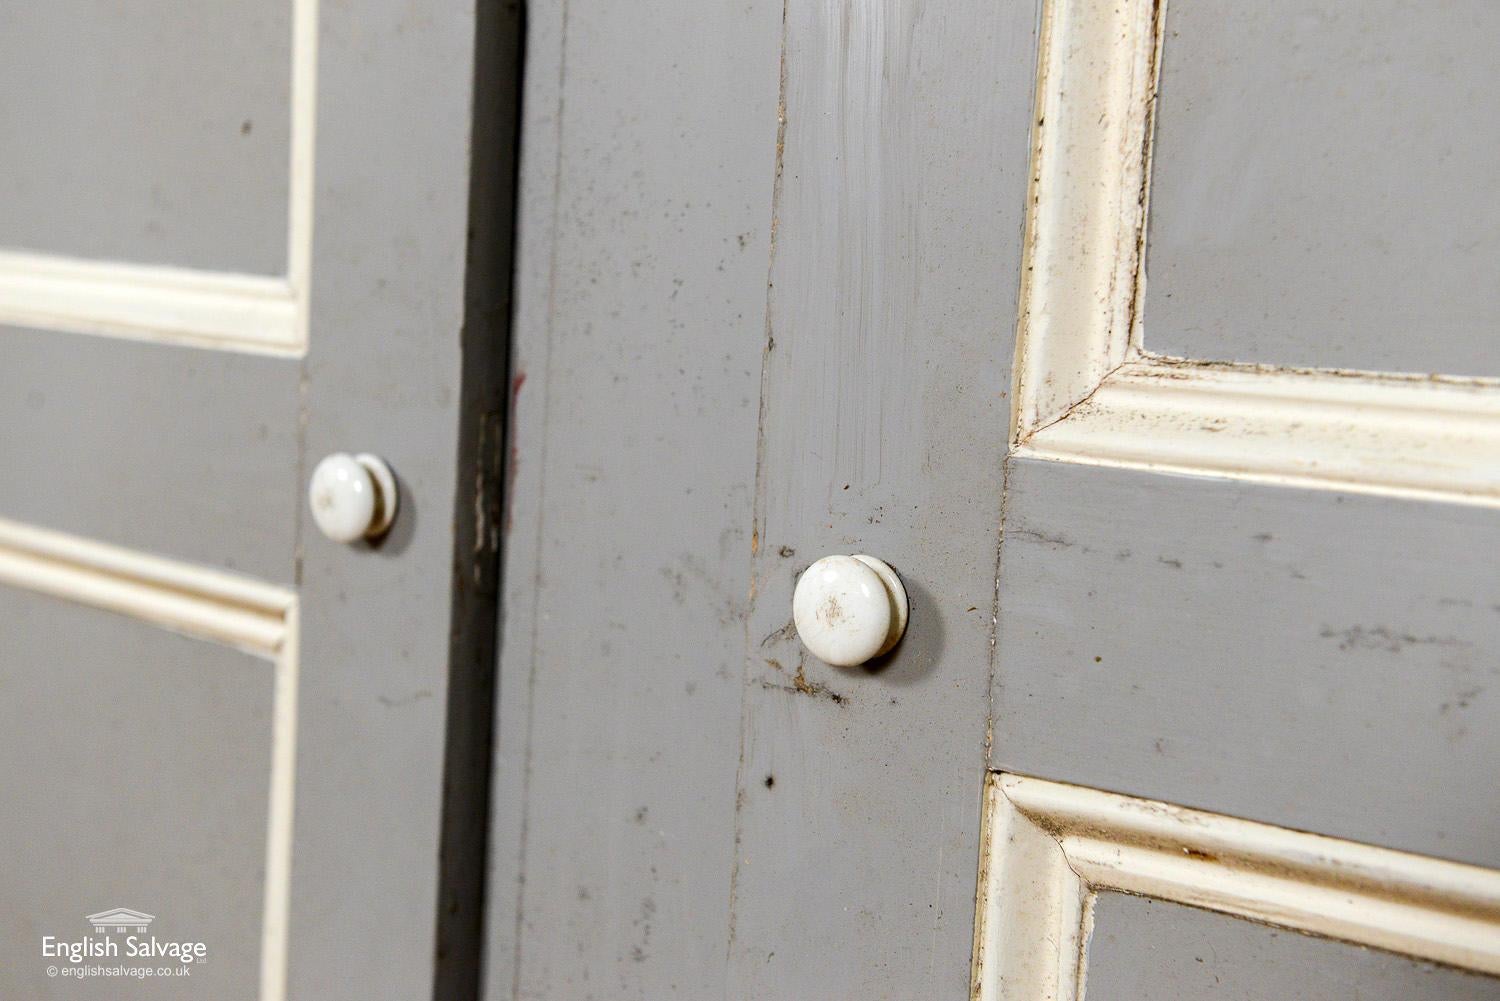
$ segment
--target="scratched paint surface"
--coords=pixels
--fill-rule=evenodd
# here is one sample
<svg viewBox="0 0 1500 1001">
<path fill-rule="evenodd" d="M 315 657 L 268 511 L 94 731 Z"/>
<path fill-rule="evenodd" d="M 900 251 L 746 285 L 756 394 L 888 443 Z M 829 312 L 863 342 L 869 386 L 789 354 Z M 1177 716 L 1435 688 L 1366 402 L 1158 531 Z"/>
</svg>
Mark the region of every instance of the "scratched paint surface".
<svg viewBox="0 0 1500 1001">
<path fill-rule="evenodd" d="M 688 31 L 677 8 L 646 15 L 576 3 L 536 11 L 532 29 L 532 139 L 523 187 L 517 438 L 500 715 L 490 997 L 605 996 L 911 997 L 965 992 L 975 874 L 998 520 L 1034 48 L 1035 7 L 847 5 L 756 6 L 737 16 L 692 7 L 692 45 L 661 61 L 662 41 Z M 835 672 L 802 658 L 788 626 L 794 572 L 821 554 L 865 549 L 894 561 L 913 593 L 913 637 L 877 671 Z"/>
<path fill-rule="evenodd" d="M 750 9 L 733 46 L 720 33 L 730 15 L 699 13 L 695 41 L 732 49 L 736 87 L 693 53 L 654 57 L 674 36 L 662 12 L 617 14 L 589 2 L 542 8 L 533 23 L 532 103 L 522 243 L 515 483 L 509 538 L 491 928 L 490 998 L 710 996 L 852 998 L 964 997 L 968 983 L 982 772 L 990 764 L 1131 791 L 1443 854 L 1486 859 L 1494 847 L 1475 818 L 1493 806 L 1442 783 L 1440 809 L 1371 811 L 1380 777 L 1350 747 L 1403 760 L 1401 734 L 1418 736 L 1407 782 L 1449 753 L 1472 773 L 1489 750 L 1482 697 L 1471 690 L 1492 648 L 1484 582 L 1471 573 L 1447 588 L 1422 539 L 1453 557 L 1468 522 L 1439 508 L 1384 501 L 1350 501 L 1364 532 L 1413 530 L 1421 539 L 1395 553 L 1364 545 L 1336 496 L 1049 464 L 1004 462 L 1035 53 L 1036 4 L 797 3 Z M 804 655 L 788 620 L 795 576 L 819 555 L 866 551 L 892 562 L 912 594 L 911 631 L 889 658 L 864 669 L 834 670 Z M 1328 754 L 1291 784 L 1278 765 L 1301 740 Z M 1409 570 L 1428 584 L 1382 601 L 1373 586 Z M 1119 646 L 1068 674 L 1069 658 L 1102 635 Z M 1298 601 L 1286 582 L 1314 570 L 1318 588 Z M 1014 520 L 995 592 L 1002 509 Z M 1277 609 L 1316 629 L 1283 637 Z M 1091 701 L 1082 671 L 1117 685 Z M 1391 681 L 1395 705 L 1360 672 Z M 1138 562 L 1107 563 L 1135 545 Z"/>
<path fill-rule="evenodd" d="M 997 538 L 1035 48 L 1033 4 L 793 3 L 787 9 L 783 94 L 785 122 L 779 177 L 756 503 L 757 544 L 748 639 L 729 974 L 739 996 L 843 998 L 961 997 L 966 993 L 974 896 Z M 884 660 L 866 668 L 833 669 L 805 655 L 788 625 L 794 577 L 815 558 L 832 552 L 876 554 L 901 572 L 913 604 L 905 641 Z"/>
<path fill-rule="evenodd" d="M 504 545 L 506 585 L 489 922 L 489 998 L 710 998 L 728 996 L 725 965 L 756 434 L 770 234 L 781 4 L 759 1 L 731 8 L 692 1 L 647 5 L 570 0 L 531 6 L 512 411 L 511 494 Z"/>
</svg>

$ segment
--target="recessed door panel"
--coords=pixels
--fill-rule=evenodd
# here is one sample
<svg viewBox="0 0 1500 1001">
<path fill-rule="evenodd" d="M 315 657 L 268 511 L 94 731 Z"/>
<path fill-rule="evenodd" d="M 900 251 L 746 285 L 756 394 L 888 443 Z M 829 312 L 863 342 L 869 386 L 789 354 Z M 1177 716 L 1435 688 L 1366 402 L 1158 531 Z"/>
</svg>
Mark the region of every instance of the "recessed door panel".
<svg viewBox="0 0 1500 1001">
<path fill-rule="evenodd" d="M 6 330 L 0 390 L 0 515 L 106 542 L 282 582 L 292 579 L 293 544 L 302 497 L 296 469 L 298 367 L 287 360 L 35 331 Z"/>
<path fill-rule="evenodd" d="M 0 833 L 29 872 L 24 901 L 0 888 L 25 956 L 0 955 L 0 974 L 32 965 L 41 924 L 123 906 L 154 915 L 172 935 L 204 935 L 224 980 L 183 997 L 239 998 L 463 996 L 477 976 L 487 728 L 500 496 L 518 10 L 512 7 L 403 0 L 352 5 L 304 0 L 124 4 L 62 0 L 0 15 L 0 82 L 13 97 L 0 112 L 0 603 L 17 611 L 0 624 L 0 783 Z M 378 453 L 399 481 L 399 516 L 379 542 L 325 539 L 308 515 L 308 474 L 327 454 Z M 138 746 L 80 772 L 86 754 L 118 737 Z M 47 996 L 30 980 L 4 996 Z M 118 848 L 129 884 L 107 869 Z M 115 823 L 114 841 L 86 841 Z"/>
<path fill-rule="evenodd" d="M 1352 5 L 1330 0 L 1287 0 L 1249 5 L 1212 0 L 1171 5 L 1166 14 L 1150 196 L 1144 344 L 1149 351 L 1188 358 L 1383 371 L 1500 376 L 1494 345 L 1500 309 L 1500 120 L 1494 113 L 1500 82 L 1493 46 L 1500 35 L 1500 8 L 1481 0 L 1437 4 L 1390 0 Z"/>
<path fill-rule="evenodd" d="M 4 858 L 4 907 L 0 909 L 0 995 L 20 998 L 255 998 L 261 959 L 273 728 L 274 666 L 263 659 L 101 611 L 5 587 L 0 590 L 0 803 L 0 852 Z M 143 959 L 128 954 L 127 933 L 143 940 L 203 942 L 207 954 L 183 977 L 176 958 Z M 95 965 L 172 967 L 168 979 L 98 976 L 81 979 L 59 971 Z M 42 952 L 44 935 L 61 942 L 110 941 L 117 952 L 76 961 Z M 86 916 L 121 907 L 151 915 L 149 924 L 124 931 L 93 928 Z"/>
<path fill-rule="evenodd" d="M 1003 654 L 995 692 L 993 762 L 999 768 L 1126 792 L 1301 829 L 1500 867 L 1500 795 L 1476 779 L 1500 756 L 1500 663 L 1500 583 L 1473 554 L 1500 547 L 1500 523 L 1485 509 L 1028 460 L 1013 461 L 1001 577 L 998 648 Z"/>
<path fill-rule="evenodd" d="M 1087 949 L 1086 997 L 1095 1001 L 1160 1001 L 1169 997 L 1210 1001 L 1281 1001 L 1290 997 L 1308 1001 L 1403 1001 L 1420 998 L 1448 1001 L 1492 1001 L 1500 996 L 1500 980 L 1372 949 L 1275 928 L 1187 906 L 1118 893 L 1102 893 L 1095 900 L 1093 929 Z"/>
<path fill-rule="evenodd" d="M 286 273 L 290 163 L 292 0 L 222 0 L 185 4 L 162 0 L 51 0 L 7 5 L 0 35 L 0 89 L 9 96 L 0 109 L 0 248 L 76 257 L 271 275 Z"/>
<path fill-rule="evenodd" d="M 999 573 L 991 757 L 995 778 L 1010 806 L 993 813 L 978 955 L 982 998 L 1080 997 L 1176 996 L 1383 996 L 1470 997 L 1472 979 L 1409 984 L 1417 964 L 1365 969 L 1340 945 L 1295 940 L 1284 963 L 1242 929 L 1225 932 L 1221 971 L 1192 971 L 1193 949 L 1219 935 L 1191 912 L 1157 911 L 1158 929 L 1132 917 L 1113 960 L 1096 952 L 1104 981 L 1079 965 L 1093 892 L 1123 890 L 1494 974 L 1493 948 L 1500 803 L 1482 780 L 1500 749 L 1500 717 L 1493 702 L 1500 599 L 1486 554 L 1497 546 L 1495 455 L 1500 427 L 1493 382 L 1427 378 L 1425 374 L 1494 375 L 1487 337 L 1500 306 L 1491 291 L 1500 205 L 1491 169 L 1500 140 L 1487 113 L 1494 12 L 1477 4 L 1252 5 L 1053 0 L 1045 6 L 1014 416 Z M 1105 901 L 1094 928 L 1106 934 L 1116 902 Z M 1158 936 L 1189 955 L 1153 955 Z M 1332 982 L 1302 976 L 1315 964 Z"/>
</svg>

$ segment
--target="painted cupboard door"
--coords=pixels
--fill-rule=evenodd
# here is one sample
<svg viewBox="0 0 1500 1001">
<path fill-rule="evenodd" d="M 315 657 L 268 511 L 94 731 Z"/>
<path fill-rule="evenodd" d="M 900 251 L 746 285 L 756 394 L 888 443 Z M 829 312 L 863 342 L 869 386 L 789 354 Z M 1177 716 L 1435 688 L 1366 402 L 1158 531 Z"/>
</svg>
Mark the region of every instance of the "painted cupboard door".
<svg viewBox="0 0 1500 1001">
<path fill-rule="evenodd" d="M 1037 7 L 1028 2 L 767 2 L 558 0 L 530 5 L 517 281 L 515 465 L 506 552 L 486 970 L 490 999 L 895 999 L 964 997 L 968 989 L 986 745 L 998 542 L 1035 63 Z M 874 668 L 835 669 L 803 653 L 790 619 L 796 577 L 819 556 L 861 551 L 892 563 L 910 590 L 913 613 L 904 643 Z"/>
<path fill-rule="evenodd" d="M 1500 580 L 1486 554 L 1500 535 L 1500 370 L 1492 348 L 1500 316 L 1500 187 L 1493 170 L 1500 133 L 1487 109 L 1500 77 L 1486 41 L 1500 28 L 1491 4 L 1138 2 L 1053 1 L 1044 8 L 998 607 L 997 653 L 974 988 L 980 998 L 1201 997 L 1500 998 L 1500 790 L 1485 777 L 1500 753 Z"/>
<path fill-rule="evenodd" d="M 1487 557 L 1500 544 L 1500 388 L 1490 346 L 1497 318 L 1493 15 L 1489 5 L 1174 2 L 844 2 L 615 4 L 561 0 L 532 6 L 520 240 L 514 529 L 507 552 L 487 968 L 489 998 L 841 998 L 1496 997 L 1500 797 L 1489 777 L 1500 743 L 1500 594 Z M 898 568 L 911 600 L 910 626 L 897 649 L 865 667 L 833 668 L 805 652 L 791 618 L 793 586 L 809 563 L 829 553 L 871 553 Z"/>
<path fill-rule="evenodd" d="M 224 0 L 208 4 L 63 0 L 10 6 L 0 18 L 0 287 L 0 912 L 0 995 L 21 998 L 407 998 L 474 994 L 491 652 L 509 233 L 508 203 L 516 17 L 501 5 Z M 376 542 L 336 543 L 318 532 L 308 507 L 308 475 L 325 454 L 375 452 L 393 467 L 400 491 L 395 524 Z"/>
</svg>

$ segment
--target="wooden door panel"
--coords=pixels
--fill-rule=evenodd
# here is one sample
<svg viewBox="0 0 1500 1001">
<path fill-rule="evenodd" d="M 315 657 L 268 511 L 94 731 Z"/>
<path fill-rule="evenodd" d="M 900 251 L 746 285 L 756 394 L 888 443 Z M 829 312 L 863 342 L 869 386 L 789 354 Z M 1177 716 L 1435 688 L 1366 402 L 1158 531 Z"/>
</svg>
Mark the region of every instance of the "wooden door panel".
<svg viewBox="0 0 1500 1001">
<path fill-rule="evenodd" d="M 1489 509 L 1021 459 L 1011 465 L 1006 539 L 1000 573 L 999 664 L 995 688 L 993 766 L 1480 864 L 1500 866 L 1500 797 L 1476 779 L 1500 753 L 1500 704 L 1492 697 L 1500 674 L 1500 589 L 1472 555 L 1500 542 L 1500 527 Z"/>
<path fill-rule="evenodd" d="M 653 17 L 624 24 L 589 6 L 545 9 L 535 24 L 547 61 L 533 64 L 534 121 L 546 132 L 526 177 L 523 421 L 516 524 L 528 526 L 506 611 L 526 632 L 508 642 L 501 673 L 521 701 L 501 705 L 500 788 L 521 801 L 520 816 L 501 814 L 489 991 L 493 998 L 569 995 L 596 989 L 643 997 L 685 985 L 757 997 L 961 997 L 967 989 L 971 896 L 1017 886 L 1065 901 L 1017 933 L 1026 951 L 1079 965 L 1091 886 L 1204 904 L 1190 880 L 1169 888 L 1151 866 L 1220 866 L 1210 846 L 1108 842 L 1111 818 L 1087 816 L 1071 832 L 1100 850 L 1087 859 L 1063 845 L 1064 816 L 1033 816 L 1019 842 L 981 833 L 980 787 L 992 767 L 1153 796 L 1126 811 L 1193 827 L 1186 804 L 1281 825 L 1270 841 L 1301 827 L 1411 852 L 1394 905 L 1419 928 L 1372 920 L 1355 936 L 1333 898 L 1383 913 L 1392 900 L 1336 865 L 1270 853 L 1234 874 L 1231 914 L 1492 970 L 1495 874 L 1443 859 L 1496 864 L 1495 799 L 1469 789 L 1494 755 L 1490 652 L 1500 646 L 1489 583 L 1470 554 L 1489 551 L 1500 477 L 1486 462 L 1500 436 L 1490 385 L 1236 368 L 1150 354 L 1151 301 L 1140 285 L 1162 4 L 1058 0 L 1042 5 L 789 4 L 784 13 L 757 446 L 748 538 L 748 600 L 730 595 L 738 505 L 711 492 L 737 483 L 728 453 L 695 463 L 671 387 L 647 403 L 621 383 L 670 387 L 735 351 L 710 336 L 679 342 L 675 331 L 713 320 L 700 271 L 713 223 L 674 207 L 659 159 L 664 134 L 747 155 L 741 140 L 683 128 L 677 76 L 635 85 L 660 100 L 626 102 L 642 62 L 676 41 Z M 787 616 L 796 574 L 825 553 L 865 551 L 896 565 L 913 600 L 909 634 L 887 659 L 864 669 L 832 669 L 805 655 Z M 719 662 L 728 648 L 745 656 L 738 707 L 719 688 L 679 741 L 663 734 L 694 664 Z M 981 966 L 983 995 L 1014 974 L 1019 998 L 1064 997 L 1078 979 Z M 672 563 L 656 551 L 698 535 L 724 517 L 713 560 Z M 711 727 L 738 709 L 733 803 Z M 692 65 L 693 115 L 727 113 L 711 70 Z M 1140 867 L 1117 881 L 1084 884 L 1083 862 L 1105 870 L 1116 848 Z M 741 431 L 732 404 L 705 412 L 729 442 Z M 709 880 L 715 840 L 729 832 L 726 882 Z M 1482 884 L 1477 894 L 1421 881 L 1457 872 Z M 759 191 L 749 170 L 732 178 L 736 209 Z M 671 270 L 675 306 L 651 299 L 654 278 Z M 1038 26 L 1043 38 L 1039 104 L 1029 104 Z M 654 553 L 668 587 L 641 584 L 640 569 Z M 1339 840 L 1328 857 L 1393 854 Z M 741 383 L 726 369 L 702 383 L 725 393 Z M 1308 878 L 1276 882 L 1281 864 Z"/>
<path fill-rule="evenodd" d="M 1500 980 L 1372 949 L 1285 931 L 1185 906 L 1116 893 L 1101 894 L 1094 906 L 1094 929 L 1088 949 L 1087 996 L 1098 1001 L 1158 1001 L 1163 998 L 1230 999 L 1237 1001 L 1273 1001 L 1293 997 L 1313 1001 L 1339 1001 L 1353 997 L 1366 1001 L 1404 1001 L 1411 998 L 1440 998 L 1446 1001 L 1490 1001 L 1500 996 Z"/>
<path fill-rule="evenodd" d="M 529 91 L 514 376 L 514 476 L 507 522 L 504 618 L 488 917 L 488 997 L 714 998 L 734 993 L 725 980 L 740 705 L 767 257 L 782 7 L 762 0 L 730 8 L 684 0 L 648 5 L 574 0 L 530 7 Z"/>
<path fill-rule="evenodd" d="M 1167 9 L 1153 158 L 1144 343 L 1150 351 L 1187 358 L 1399 372 L 1500 376 L 1492 338 L 1500 313 L 1495 261 L 1500 255 L 1500 130 L 1491 111 L 1497 86 L 1491 42 L 1500 35 L 1500 10 L 1482 0 L 1437 5 L 1390 0 L 1350 7 L 1335 0 L 1244 5 L 1215 0 L 1172 5 Z"/>
<path fill-rule="evenodd" d="M 1500 865 L 1499 802 L 1474 786 L 1496 754 L 1500 719 L 1492 702 L 1500 595 L 1480 553 L 1493 541 L 1500 488 L 1493 461 L 1500 428 L 1494 385 L 1418 374 L 1475 360 L 1465 316 L 1488 309 L 1443 294 L 1444 284 L 1471 262 L 1442 235 L 1428 253 L 1418 249 L 1465 191 L 1489 184 L 1459 163 L 1450 189 L 1391 159 L 1367 170 L 1374 117 L 1394 109 L 1366 99 L 1379 77 L 1396 89 L 1394 108 L 1431 83 L 1408 66 L 1362 63 L 1360 45 L 1419 53 L 1453 40 L 1435 22 L 1395 44 L 1404 13 L 1386 7 L 1318 25 L 1320 9 L 1238 11 L 1250 28 L 1195 7 L 1180 33 L 1166 4 L 1055 0 L 1044 16 L 1013 430 L 1000 565 L 993 728 L 990 831 L 976 945 L 981 997 L 1082 996 L 1096 893 L 1119 889 L 1495 974 L 1498 873 L 1436 860 Z M 1378 197 L 1422 218 L 1412 246 L 1385 246 L 1385 220 L 1348 204 Z M 1172 990 L 1172 976 L 1135 937 L 1116 971 L 1158 990 Z M 1420 318 L 1358 288 L 1366 281 L 1409 304 L 1432 292 L 1445 306 Z M 1286 37 L 1325 30 L 1352 43 L 1310 58 Z M 1267 356 L 1244 348 L 1264 328 L 1310 350 Z M 1295 361 L 1374 368 L 1399 363 L 1413 372 L 1357 375 L 1293 368 Z M 1457 998 L 1495 985 L 1460 978 L 1429 986 Z M 1265 99 L 1287 74 L 1309 95 L 1304 102 Z M 1307 161 L 1321 142 L 1345 168 L 1324 176 Z M 1367 309 L 1382 315 L 1344 340 L 1337 325 Z M 1214 113 L 1215 96 L 1249 89 L 1252 97 Z M 1470 59 L 1435 57 L 1445 72 L 1475 73 Z M 1298 183 L 1337 187 L 1302 202 Z M 1231 982 L 1253 960 L 1229 956 Z M 1226 356 L 1284 366 L 1217 365 Z"/>
<path fill-rule="evenodd" d="M 501 504 L 520 9 L 497 1 L 459 5 L 440 0 L 384 0 L 356 5 L 320 4 L 317 58 L 317 168 L 310 259 L 312 286 L 302 405 L 302 471 L 335 450 L 371 449 L 390 462 L 402 489 L 401 513 L 383 543 L 344 547 L 319 536 L 309 523 L 299 479 L 303 683 L 299 692 L 299 768 L 291 927 L 297 930 L 287 972 L 289 996 L 321 998 L 471 996 L 477 992 L 496 622 L 497 554 L 503 529 Z M 399 934 L 389 933 L 392 912 L 422 916 Z"/>
<path fill-rule="evenodd" d="M 0 248 L 96 259 L 275 276 L 287 271 L 292 1 L 223 0 L 186 6 L 162 0 L 123 4 L 100 0 L 60 0 L 9 7 L 0 39 L 0 90 L 15 96 L 0 111 Z"/>
<path fill-rule="evenodd" d="M 283 252 L 251 260 L 261 231 L 212 233 L 220 220 L 205 209 L 195 236 L 225 255 L 157 255 L 149 241 L 123 244 L 128 260 L 94 260 L 84 240 L 51 257 L 24 243 L 0 251 L 0 410 L 7 430 L 0 437 L 0 578 L 7 601 L 35 592 L 136 620 L 109 626 L 131 636 L 148 622 L 201 640 L 170 660 L 213 668 L 227 646 L 255 655 L 263 705 L 222 730 L 254 729 L 256 871 L 220 875 L 257 901 L 256 933 L 220 997 L 457 997 L 477 991 L 480 889 L 487 789 L 500 502 L 519 10 L 502 4 L 380 3 L 351 6 L 292 0 L 279 10 L 222 5 L 119 33 L 116 68 L 171 57 L 172 32 L 192 34 L 182 60 L 190 69 L 214 34 L 196 19 L 222 16 L 225 31 L 247 20 L 245 49 L 233 49 L 198 91 L 179 85 L 176 64 L 151 79 L 216 122 L 227 114 L 235 143 L 254 139 L 262 106 L 272 140 L 277 115 L 287 124 L 274 159 L 278 179 L 245 193 L 214 187 L 215 204 L 258 215 Z M 367 450 L 385 457 L 402 485 L 398 520 L 378 544 L 339 545 L 318 534 L 306 513 L 307 471 L 327 453 Z M 134 135 L 132 152 L 149 158 L 165 148 L 186 161 L 156 179 L 186 185 L 225 154 L 215 137 L 184 139 L 171 126 Z M 154 648 L 82 631 L 93 664 L 147 668 Z M 42 47 L 56 61 L 59 20 L 34 12 L 10 45 Z M 142 729 L 165 726 L 174 694 L 147 680 L 137 701 Z M 6 643 L 18 652 L 48 650 L 47 623 L 34 616 L 6 627 Z M 218 761 L 213 731 L 196 730 L 173 748 L 185 766 Z M 187 702 L 212 721 L 237 712 L 242 696 L 212 688 Z M 156 121 L 96 81 L 75 84 L 138 124 Z M 212 797 L 184 798 L 171 822 L 207 824 Z M 40 748 L 46 713 L 28 716 L 16 740 Z M 18 656 L 0 659 L 0 686 L 34 668 Z M 119 180 L 106 168 L 79 177 L 109 192 Z M 61 825 L 56 804 L 43 804 L 34 826 Z M 76 720 L 83 741 L 103 724 L 88 716 Z M 43 704 L 47 693 L 29 690 L 20 707 Z M 258 32 L 276 30 L 281 41 L 261 48 Z M 75 234 L 94 232 L 82 214 Z"/>
<path fill-rule="evenodd" d="M 257 656 L 25 590 L 0 589 L 0 631 L 5 647 L 0 693 L 0 848 L 6 858 L 0 960 L 0 993 L 40 999 L 170 996 L 253 1000 L 258 995 L 268 874 L 267 845 L 276 667 Z M 91 931 L 85 916 L 123 905 L 156 916 L 149 933 L 163 940 L 202 941 L 207 960 L 182 981 L 49 978 L 47 966 L 110 965 L 123 959 L 92 959 L 80 964 L 42 956 L 42 936 L 75 943 Z"/>
<path fill-rule="evenodd" d="M 10 328 L 3 333 L 4 363 L 0 366 L 0 437 L 5 473 L 0 479 L 0 516 L 93 539 L 283 583 L 294 581 L 294 540 L 303 502 L 298 456 L 299 365 L 289 360 Z"/>
<path fill-rule="evenodd" d="M 988 1001 L 1037 998 L 1081 1001 L 1091 989 L 1092 943 L 1112 909 L 1111 894 L 1120 892 L 1362 946 L 1494 977 L 1500 974 L 1500 872 L 1093 789 L 1007 773 L 992 773 L 986 785 L 986 825 L 976 921 L 973 996 Z M 1117 978 L 1152 980 L 1171 975 L 1172 966 L 1139 947 L 1114 970 Z M 1256 975 L 1254 969 L 1225 969 L 1220 976 L 1228 981 Z M 1459 998 L 1473 982 L 1456 977 Z M 1334 959 L 1324 969 L 1337 975 L 1342 964 Z M 1481 989 L 1493 993 L 1500 980 L 1487 980 Z"/>
<path fill-rule="evenodd" d="M 921 8 L 899 3 L 793 4 L 787 10 L 783 91 L 785 127 L 780 150 L 764 365 L 729 963 L 731 989 L 749 997 L 892 998 L 959 996 L 964 988 L 979 820 L 976 782 L 983 770 L 1006 401 L 1020 221 L 1035 23 L 1031 4 L 964 3 Z M 872 553 L 900 570 L 912 599 L 911 625 L 901 645 L 869 668 L 837 669 L 805 654 L 789 619 L 796 574 L 824 554 Z"/>
</svg>

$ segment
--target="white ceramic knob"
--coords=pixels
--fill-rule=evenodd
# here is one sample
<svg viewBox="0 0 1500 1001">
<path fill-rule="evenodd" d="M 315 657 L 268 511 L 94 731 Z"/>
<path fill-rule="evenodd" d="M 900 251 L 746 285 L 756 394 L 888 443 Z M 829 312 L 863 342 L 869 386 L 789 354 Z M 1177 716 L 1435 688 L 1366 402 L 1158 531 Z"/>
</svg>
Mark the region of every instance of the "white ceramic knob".
<svg viewBox="0 0 1500 1001">
<path fill-rule="evenodd" d="M 830 666 L 858 666 L 891 650 L 903 636 L 908 616 L 908 598 L 904 587 L 893 569 L 881 560 L 865 555 L 823 557 L 808 567 L 796 584 L 793 599 L 793 616 L 798 635 L 809 652 Z"/>
<path fill-rule="evenodd" d="M 398 494 L 395 478 L 387 464 L 375 455 L 336 453 L 322 459 L 313 472 L 309 487 L 309 501 L 315 521 L 322 533 L 331 540 L 347 543 L 380 536 L 390 527 L 396 513 Z"/>
</svg>

